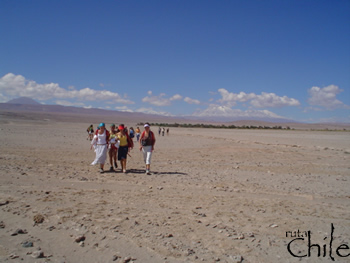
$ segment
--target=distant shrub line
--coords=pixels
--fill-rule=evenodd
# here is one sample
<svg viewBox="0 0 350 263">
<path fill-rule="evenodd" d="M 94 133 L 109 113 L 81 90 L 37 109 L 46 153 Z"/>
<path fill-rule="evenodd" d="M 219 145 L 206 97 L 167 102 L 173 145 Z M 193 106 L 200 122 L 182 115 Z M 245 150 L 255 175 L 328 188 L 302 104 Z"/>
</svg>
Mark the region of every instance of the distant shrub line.
<svg viewBox="0 0 350 263">
<path fill-rule="evenodd" d="M 151 126 L 166 127 L 172 127 L 191 128 L 210 128 L 229 129 L 276 129 L 280 130 L 284 129 L 288 130 L 292 129 L 289 126 L 285 127 L 285 128 L 281 126 L 275 126 L 271 127 L 267 126 L 263 126 L 245 125 L 241 126 L 231 125 L 225 126 L 227 125 L 222 125 L 202 124 L 183 124 L 175 123 L 171 124 L 167 123 L 150 123 Z M 139 123 L 136 125 L 142 126 L 145 124 L 143 123 Z"/>
</svg>

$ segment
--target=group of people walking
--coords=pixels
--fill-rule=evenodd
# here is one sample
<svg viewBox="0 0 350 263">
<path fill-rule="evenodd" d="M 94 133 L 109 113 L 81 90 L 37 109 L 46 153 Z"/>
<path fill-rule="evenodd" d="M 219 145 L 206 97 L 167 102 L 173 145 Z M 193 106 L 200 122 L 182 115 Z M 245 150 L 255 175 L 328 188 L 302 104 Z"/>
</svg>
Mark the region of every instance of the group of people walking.
<svg viewBox="0 0 350 263">
<path fill-rule="evenodd" d="M 100 164 L 100 173 L 104 173 L 104 167 L 107 157 L 107 153 L 108 151 L 110 167 L 109 171 L 115 171 L 118 167 L 117 159 L 120 163 L 122 173 L 127 173 L 126 167 L 128 154 L 130 157 L 130 150 L 134 148 L 133 138 L 136 136 L 140 151 L 142 151 L 146 168 L 146 174 L 151 175 L 150 170 L 151 158 L 155 143 L 155 138 L 154 134 L 150 129 L 149 123 L 144 124 L 144 130 L 141 135 L 139 127 L 135 130 L 131 127 L 129 131 L 123 124 L 120 124 L 117 129 L 115 124 L 110 124 L 110 130 L 106 130 L 105 123 L 100 123 L 91 141 L 91 149 L 94 148 L 96 155 L 95 160 L 90 164 L 93 165 Z"/>
<path fill-rule="evenodd" d="M 162 132 L 162 136 L 164 136 L 165 132 L 165 128 L 164 127 L 162 128 L 159 127 L 158 131 L 159 137 Z M 167 135 L 169 135 L 169 129 L 168 127 L 166 131 Z"/>
</svg>

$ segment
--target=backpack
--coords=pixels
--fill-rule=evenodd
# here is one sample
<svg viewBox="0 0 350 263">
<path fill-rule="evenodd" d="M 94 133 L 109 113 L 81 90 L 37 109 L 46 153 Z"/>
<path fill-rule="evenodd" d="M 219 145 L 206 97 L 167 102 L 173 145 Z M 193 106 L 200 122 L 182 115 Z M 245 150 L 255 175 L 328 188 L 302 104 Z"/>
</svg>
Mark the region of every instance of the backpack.
<svg viewBox="0 0 350 263">
<path fill-rule="evenodd" d="M 130 130 L 130 138 L 134 138 L 134 131 L 132 130 Z"/>
<path fill-rule="evenodd" d="M 149 138 L 151 141 L 151 145 L 153 145 L 155 140 L 154 135 L 154 134 L 151 130 L 150 132 L 150 138 Z M 144 138 L 145 132 L 144 130 L 143 132 L 140 139 L 141 140 L 141 144 L 143 140 L 142 141 L 143 136 Z"/>
<path fill-rule="evenodd" d="M 128 134 L 126 133 L 128 145 L 129 148 L 133 148 L 134 146 L 134 144 L 132 140 Z"/>
</svg>

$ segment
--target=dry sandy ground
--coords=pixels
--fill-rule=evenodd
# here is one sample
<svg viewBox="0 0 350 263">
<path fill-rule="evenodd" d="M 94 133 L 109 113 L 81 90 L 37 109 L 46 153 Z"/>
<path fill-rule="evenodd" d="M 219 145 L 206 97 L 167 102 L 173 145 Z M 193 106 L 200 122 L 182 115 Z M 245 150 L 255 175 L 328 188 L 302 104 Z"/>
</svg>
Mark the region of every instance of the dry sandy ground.
<svg viewBox="0 0 350 263">
<path fill-rule="evenodd" d="M 332 256 L 336 262 L 350 262 L 350 257 L 341 257 L 336 254 L 336 248 L 342 245 L 338 252 L 341 256 L 349 254 L 350 226 L 350 132 L 295 131 L 291 130 L 269 131 L 199 129 L 170 129 L 170 136 L 158 136 L 153 159 L 151 176 L 145 175 L 142 157 L 138 149 L 133 149 L 128 160 L 128 174 L 122 172 L 98 174 L 98 167 L 89 165 L 94 159 L 85 130 L 90 123 L 63 123 L 51 121 L 22 121 L 1 119 L 0 154 L 0 262 L 7 262 L 239 262 L 332 262 Z M 318 258 L 316 246 L 312 247 L 308 257 L 308 239 L 304 232 L 311 231 L 311 244 L 319 244 L 321 250 Z M 290 246 L 291 252 L 304 258 L 293 257 L 286 247 L 293 239 L 298 238 L 298 229 L 300 240 L 293 241 Z"/>
</svg>

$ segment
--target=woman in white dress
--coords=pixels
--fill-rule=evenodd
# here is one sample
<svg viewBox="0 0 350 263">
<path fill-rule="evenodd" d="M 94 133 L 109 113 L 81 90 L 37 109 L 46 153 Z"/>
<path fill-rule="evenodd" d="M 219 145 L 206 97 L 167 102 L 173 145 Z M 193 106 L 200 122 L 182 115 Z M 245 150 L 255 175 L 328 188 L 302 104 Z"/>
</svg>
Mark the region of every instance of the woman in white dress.
<svg viewBox="0 0 350 263">
<path fill-rule="evenodd" d="M 110 136 L 108 130 L 106 130 L 105 125 L 104 123 L 100 123 L 98 127 L 100 128 L 96 131 L 96 132 L 94 137 L 91 143 L 91 148 L 93 147 L 95 151 L 96 155 L 95 159 L 91 164 L 91 165 L 100 164 L 100 173 L 104 173 L 104 166 L 107 156 L 108 145 L 109 137 Z"/>
</svg>

